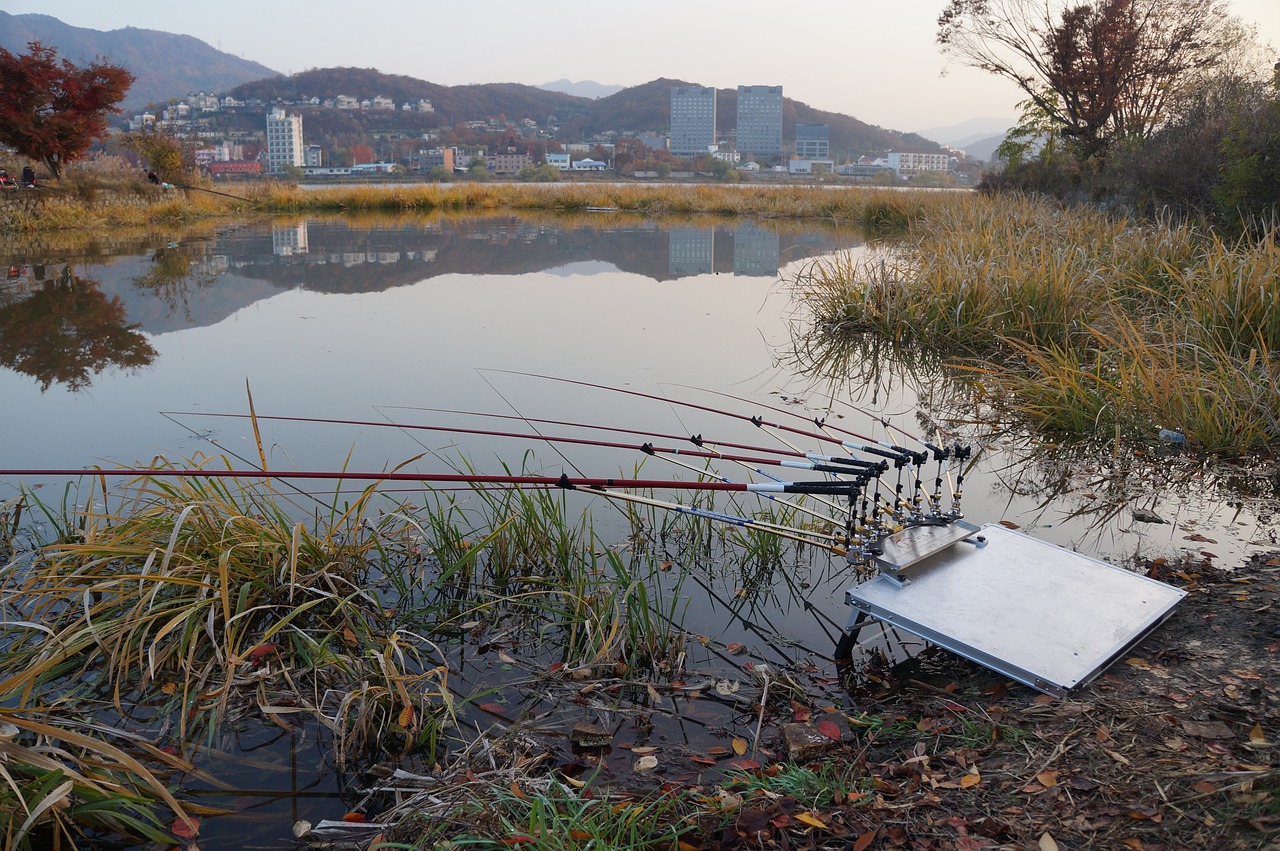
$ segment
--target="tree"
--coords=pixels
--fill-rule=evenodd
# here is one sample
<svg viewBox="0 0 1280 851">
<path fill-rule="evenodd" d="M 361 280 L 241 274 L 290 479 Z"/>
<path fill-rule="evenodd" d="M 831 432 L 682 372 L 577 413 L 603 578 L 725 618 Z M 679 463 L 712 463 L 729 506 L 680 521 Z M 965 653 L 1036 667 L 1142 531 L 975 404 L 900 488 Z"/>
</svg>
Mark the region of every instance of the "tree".
<svg viewBox="0 0 1280 851">
<path fill-rule="evenodd" d="M 55 50 L 36 41 L 29 43 L 29 53 L 18 56 L 0 47 L 0 141 L 16 149 L 20 154 L 44 163 L 56 179 L 60 178 L 64 164 L 81 156 L 93 143 L 106 136 L 108 115 L 119 111 L 117 104 L 123 99 L 135 77 L 124 68 L 98 60 L 85 67 L 78 67 L 67 60 L 57 61 Z"/>
<path fill-rule="evenodd" d="M 155 172 L 162 181 L 171 183 L 190 182 L 198 168 L 192 146 L 163 129 L 152 128 L 127 135 L 123 142 L 124 147 L 138 155 L 146 168 Z"/>
<path fill-rule="evenodd" d="M 1104 159 L 1115 142 L 1147 139 L 1166 120 L 1169 100 L 1190 74 L 1218 65 L 1234 19 L 1227 14 L 1224 0 L 1093 0 L 1067 5 L 1071 0 L 951 0 L 939 18 L 937 39 L 944 52 L 967 64 L 1013 81 L 1042 112 L 1058 125 L 1061 136 L 1072 143 L 1080 160 Z"/>
</svg>

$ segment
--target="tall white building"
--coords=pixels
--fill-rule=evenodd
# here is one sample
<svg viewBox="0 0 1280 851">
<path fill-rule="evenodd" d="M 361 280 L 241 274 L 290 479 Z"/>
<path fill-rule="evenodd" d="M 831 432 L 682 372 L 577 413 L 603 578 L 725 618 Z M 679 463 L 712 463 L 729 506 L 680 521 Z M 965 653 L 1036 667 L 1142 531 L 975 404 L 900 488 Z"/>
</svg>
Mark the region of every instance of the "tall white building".
<svg viewBox="0 0 1280 851">
<path fill-rule="evenodd" d="M 288 115 L 283 108 L 275 108 L 269 114 L 267 120 L 267 169 L 273 171 L 285 165 L 301 167 L 305 164 L 305 149 L 303 144 L 302 123 L 302 115 Z"/>
<path fill-rule="evenodd" d="M 670 120 L 669 151 L 676 155 L 695 155 L 707 153 L 716 143 L 716 92 L 715 88 L 691 87 L 672 87 L 670 99 Z"/>
<path fill-rule="evenodd" d="M 736 149 L 741 153 L 772 157 L 780 156 L 782 152 L 782 129 L 783 91 L 781 86 L 738 86 L 737 91 L 737 116 Z"/>
</svg>

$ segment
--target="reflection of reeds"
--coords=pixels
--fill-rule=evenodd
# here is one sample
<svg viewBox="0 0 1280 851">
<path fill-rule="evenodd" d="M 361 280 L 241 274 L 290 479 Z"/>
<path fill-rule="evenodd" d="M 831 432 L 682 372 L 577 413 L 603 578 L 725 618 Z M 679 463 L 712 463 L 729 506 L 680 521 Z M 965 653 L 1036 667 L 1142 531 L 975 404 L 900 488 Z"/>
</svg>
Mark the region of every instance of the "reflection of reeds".
<svg viewBox="0 0 1280 851">
<path fill-rule="evenodd" d="M 1160 222 L 1139 225 L 1088 211 L 1066 210 L 1031 199 L 956 196 L 914 224 L 908 237 L 883 253 L 857 260 L 841 255 L 816 261 L 791 281 L 811 320 L 797 336 L 796 361 L 820 374 L 858 376 L 865 372 L 866 333 L 918 352 L 917 365 L 965 355 L 979 365 L 973 370 L 993 411 L 1049 431 L 1078 436 L 1119 432 L 1127 436 L 1152 436 L 1159 426 L 1179 429 L 1204 450 L 1244 452 L 1280 442 L 1280 312 L 1275 291 L 1280 265 L 1276 231 L 1256 242 L 1227 244 L 1188 225 Z M 850 342 L 848 353 L 838 351 L 841 338 Z"/>
</svg>

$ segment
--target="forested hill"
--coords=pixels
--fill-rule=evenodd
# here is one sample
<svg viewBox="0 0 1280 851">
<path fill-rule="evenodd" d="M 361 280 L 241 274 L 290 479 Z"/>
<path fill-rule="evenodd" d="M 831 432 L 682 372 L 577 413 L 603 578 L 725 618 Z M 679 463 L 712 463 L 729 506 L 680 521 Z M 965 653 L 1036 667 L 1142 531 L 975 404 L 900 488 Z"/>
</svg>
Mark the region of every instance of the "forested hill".
<svg viewBox="0 0 1280 851">
<path fill-rule="evenodd" d="M 277 74 L 271 68 L 221 51 L 194 37 L 131 27 L 106 32 L 72 26 L 48 15 L 36 14 L 11 15 L 0 10 L 0 46 L 14 53 L 25 53 L 30 42 L 37 41 L 56 49 L 60 57 L 82 65 L 101 57 L 134 73 L 136 80 L 122 104 L 124 111 L 137 111 L 151 103 L 163 103 L 191 92 L 224 92 L 241 83 Z"/>
<path fill-rule="evenodd" d="M 783 139 L 793 140 L 795 124 L 828 124 L 831 154 L 838 158 L 892 149 L 939 150 L 939 144 L 913 133 L 903 133 L 874 126 L 847 115 L 814 109 L 806 104 L 784 96 L 783 105 Z M 646 129 L 665 132 L 669 126 L 670 90 L 673 86 L 700 85 L 686 81 L 661 78 L 590 102 L 583 118 L 583 131 L 588 135 L 612 128 L 639 131 Z M 717 129 L 722 131 L 736 128 L 737 89 L 717 89 Z"/>
<path fill-rule="evenodd" d="M 383 74 L 374 69 L 340 67 L 310 70 L 286 77 L 274 77 L 243 84 L 229 93 L 237 99 L 258 98 L 267 102 L 279 99 L 290 101 L 313 97 L 324 99 L 344 95 L 363 99 L 381 95 L 399 104 L 423 99 L 430 100 L 443 121 L 450 124 L 502 115 L 511 120 L 530 118 L 543 124 L 552 114 L 558 117 L 580 111 L 593 101 L 586 99 L 522 84 L 506 83 L 454 86 L 443 86 L 407 76 Z"/>
<path fill-rule="evenodd" d="M 529 118 L 543 124 L 553 117 L 561 129 L 557 136 L 563 141 L 574 141 L 612 130 L 627 133 L 650 131 L 665 133 L 669 127 L 670 87 L 697 84 L 679 80 L 662 78 L 594 100 L 514 83 L 453 86 L 445 86 L 402 75 L 385 75 L 373 69 L 333 68 L 312 70 L 286 77 L 272 77 L 243 85 L 230 92 L 235 98 L 296 101 L 305 97 L 329 98 L 346 95 L 363 99 L 381 95 L 400 103 L 430 99 L 443 126 L 450 126 L 464 121 L 503 117 L 511 122 Z M 796 123 L 829 124 L 832 157 L 842 158 L 891 149 L 939 150 L 938 144 L 922 137 L 876 127 L 846 115 L 818 110 L 794 99 L 784 98 L 783 139 L 793 139 Z M 736 127 L 736 89 L 720 89 L 717 93 L 717 128 L 723 131 Z"/>
</svg>

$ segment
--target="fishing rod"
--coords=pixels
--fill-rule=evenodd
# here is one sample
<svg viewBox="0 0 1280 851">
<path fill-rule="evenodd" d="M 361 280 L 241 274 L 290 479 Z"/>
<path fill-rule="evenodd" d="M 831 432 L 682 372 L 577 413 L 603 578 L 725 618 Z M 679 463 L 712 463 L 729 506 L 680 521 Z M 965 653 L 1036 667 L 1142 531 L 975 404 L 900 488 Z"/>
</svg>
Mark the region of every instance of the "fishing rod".
<svg viewBox="0 0 1280 851">
<path fill-rule="evenodd" d="M 791 468 L 844 476 L 866 473 L 878 475 L 888 470 L 888 461 L 869 462 L 845 457 L 805 453 L 797 449 L 786 451 L 761 447 L 755 449 L 782 455 L 790 455 L 790 459 L 777 459 L 729 454 L 716 450 L 658 447 L 649 442 L 639 445 L 611 441 L 455 427 L 390 422 L 250 414 L 220 413 L 197 413 L 201 416 L 277 421 L 304 422 L 437 431 L 453 434 L 468 434 L 610 448 L 638 450 L 652 456 L 660 456 L 668 461 L 698 474 L 714 476 L 725 482 L 732 481 L 708 469 L 695 467 L 678 459 L 680 455 L 711 460 L 727 460 L 738 464 L 775 482 L 784 480 L 761 469 L 759 465 Z M 762 497 L 828 522 L 836 522 L 831 516 L 770 494 L 760 493 Z M 816 493 L 813 498 L 833 511 L 846 511 L 844 507 Z M 707 443 L 699 434 L 687 439 L 700 447 Z M 174 412 L 164 412 L 167 417 Z"/>
<path fill-rule="evenodd" d="M 654 446 L 650 441 L 639 445 L 614 441 L 446 426 L 346 419 L 218 412 L 193 414 L 197 416 L 270 421 L 301 422 L 431 431 L 450 434 L 510 438 L 606 448 L 637 450 L 649 455 L 679 455 L 716 460 L 724 460 L 769 466 L 779 466 L 830 473 L 852 473 L 864 470 L 887 471 L 889 463 L 882 461 L 876 462 L 804 452 L 797 450 L 786 452 L 759 447 L 760 451 L 791 455 L 795 460 L 777 459 L 727 454 L 712 450 Z M 703 445 L 701 435 L 691 439 L 697 447 Z"/>
<path fill-rule="evenodd" d="M 906 464 L 923 464 L 928 458 L 928 452 L 914 452 L 906 448 L 860 436 L 849 432 L 849 436 L 858 437 L 862 440 L 872 440 L 872 443 L 856 443 L 839 439 L 830 435 L 806 431 L 784 424 L 768 422 L 758 416 L 750 416 L 695 403 L 638 391 L 584 381 L 515 370 L 490 370 L 496 372 L 571 384 L 644 398 L 749 422 L 758 427 L 767 426 L 811 439 L 838 444 L 845 448 L 868 453 L 893 461 L 896 467 Z M 792 412 L 785 412 L 791 415 L 800 416 Z"/>
<path fill-rule="evenodd" d="M 753 493 L 842 494 L 852 491 L 852 482 L 827 480 L 751 483 L 708 481 L 687 481 L 663 479 L 605 478 L 500 474 L 483 474 L 297 470 L 286 471 L 183 468 L 156 468 L 134 467 L 104 468 L 0 469 L 0 476 L 23 477 L 42 477 L 97 476 L 159 478 L 306 479 L 373 481 L 396 481 L 521 485 L 530 485 L 590 491 L 603 488 L 616 488 L 638 490 L 692 490 L 749 492 Z"/>
<path fill-rule="evenodd" d="M 169 185 L 177 188 L 204 192 L 252 204 L 256 203 L 251 199 L 201 187 L 177 183 L 170 183 Z"/>
</svg>

